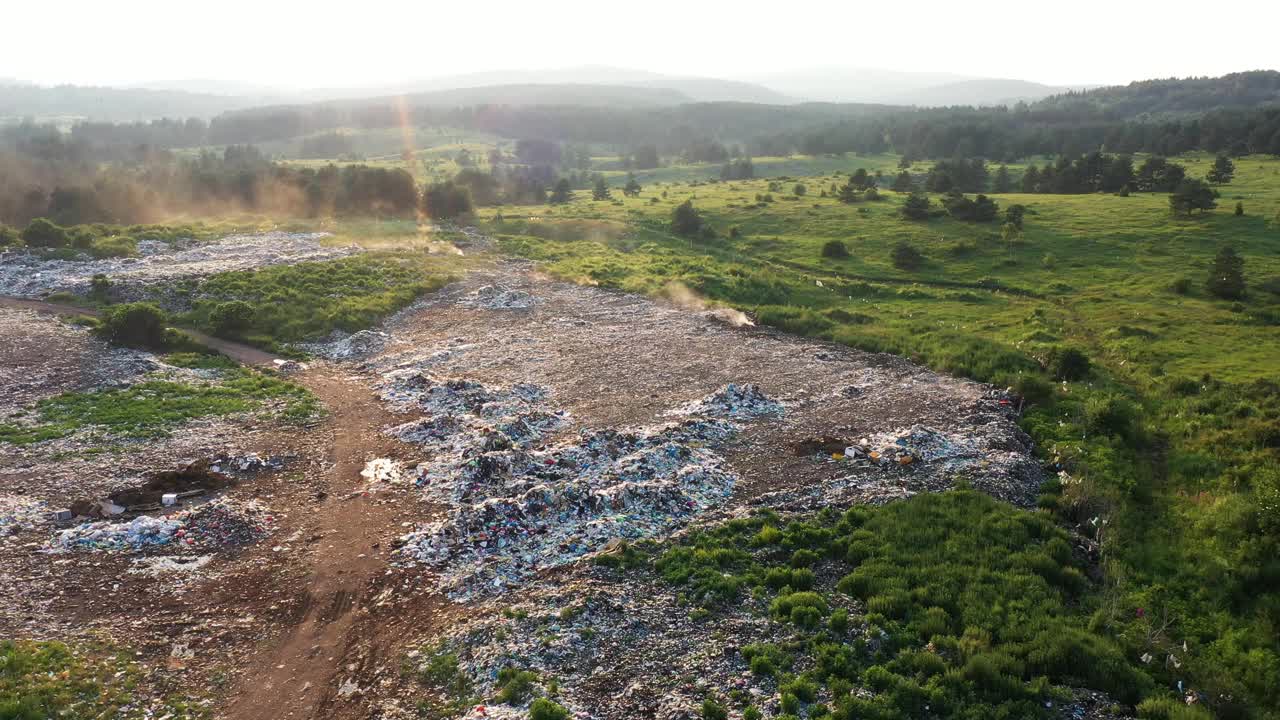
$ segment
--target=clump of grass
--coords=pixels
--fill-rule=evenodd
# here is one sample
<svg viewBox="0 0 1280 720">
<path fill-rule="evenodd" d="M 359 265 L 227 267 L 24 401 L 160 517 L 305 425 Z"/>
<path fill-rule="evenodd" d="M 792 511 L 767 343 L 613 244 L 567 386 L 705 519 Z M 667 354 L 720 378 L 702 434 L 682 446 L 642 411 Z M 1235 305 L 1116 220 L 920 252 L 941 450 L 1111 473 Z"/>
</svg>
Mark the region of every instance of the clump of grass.
<svg viewBox="0 0 1280 720">
<path fill-rule="evenodd" d="M 215 335 L 220 334 L 272 349 L 279 343 L 321 338 L 336 330 L 352 332 L 368 328 L 425 293 L 438 288 L 450 280 L 449 275 L 431 270 L 422 256 L 382 253 L 368 253 L 345 258 L 214 274 L 197 287 L 193 309 L 181 318 L 182 322 Z M 236 309 L 234 324 L 227 319 L 232 302 Z"/>
<path fill-rule="evenodd" d="M 194 419 L 249 411 L 268 401 L 281 402 L 280 417 L 289 421 L 301 422 L 319 413 L 319 402 L 304 387 L 255 371 L 238 368 L 224 369 L 216 383 L 200 385 L 154 379 L 123 388 L 67 393 L 40 401 L 33 408 L 37 421 L 34 425 L 0 424 L 0 442 L 23 445 L 65 437 L 85 428 L 98 427 L 113 435 L 130 439 L 143 439 L 163 436 L 177 426 Z M 182 355 L 179 362 L 195 362 L 188 355 Z"/>
</svg>

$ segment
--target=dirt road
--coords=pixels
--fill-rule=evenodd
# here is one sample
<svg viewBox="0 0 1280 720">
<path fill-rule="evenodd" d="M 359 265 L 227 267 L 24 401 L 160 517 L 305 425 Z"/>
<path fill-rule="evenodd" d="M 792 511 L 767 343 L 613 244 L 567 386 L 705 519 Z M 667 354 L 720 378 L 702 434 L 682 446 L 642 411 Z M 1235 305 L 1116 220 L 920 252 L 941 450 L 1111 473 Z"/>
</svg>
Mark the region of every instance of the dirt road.
<svg viewBox="0 0 1280 720">
<path fill-rule="evenodd" d="M 270 353 L 251 346 L 214 337 L 191 329 L 178 328 L 198 342 L 242 364 L 255 366 L 270 365 L 278 358 Z M 101 311 L 94 309 L 0 295 L 0 307 L 28 310 L 41 313 L 63 315 L 84 315 L 92 317 L 101 317 Z"/>
</svg>

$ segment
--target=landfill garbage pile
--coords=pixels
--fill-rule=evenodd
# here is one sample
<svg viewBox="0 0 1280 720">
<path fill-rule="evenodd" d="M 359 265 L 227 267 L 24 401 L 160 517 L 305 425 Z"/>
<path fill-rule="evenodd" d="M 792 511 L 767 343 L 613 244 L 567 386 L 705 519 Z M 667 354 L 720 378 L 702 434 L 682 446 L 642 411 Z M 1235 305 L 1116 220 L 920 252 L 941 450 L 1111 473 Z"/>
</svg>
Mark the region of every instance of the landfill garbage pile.
<svg viewBox="0 0 1280 720">
<path fill-rule="evenodd" d="M 248 453 L 241 455 L 221 456 L 216 458 L 209 463 L 209 471 L 215 473 L 255 474 L 260 472 L 280 470 L 284 467 L 288 458 L 279 456 L 271 456 L 264 458 L 257 453 Z"/>
<path fill-rule="evenodd" d="M 336 361 L 361 359 L 380 352 L 391 340 L 391 336 L 385 332 L 374 330 L 363 330 L 350 334 L 336 330 L 327 340 L 310 343 L 298 343 L 298 347 L 314 355 Z"/>
<path fill-rule="evenodd" d="M 780 416 L 785 411 L 782 404 L 767 397 L 759 387 L 753 384 L 739 384 L 731 383 L 706 397 L 676 410 L 676 414 L 726 418 L 754 418 L 766 416 Z"/>
<path fill-rule="evenodd" d="M 86 523 L 60 531 L 47 546 L 50 552 L 86 551 L 135 552 L 158 546 L 171 546 L 175 549 L 205 552 L 239 547 L 258 541 L 268 534 L 275 517 L 255 502 L 240 504 L 219 500 L 160 517 L 142 515 L 125 522 L 102 521 Z"/>
<path fill-rule="evenodd" d="M 530 309 L 540 301 L 527 291 L 495 285 L 486 285 L 460 299 L 457 304 L 467 307 L 477 309 L 499 310 Z"/>
<path fill-rule="evenodd" d="M 50 510 L 46 503 L 39 501 L 21 497 L 0 495 L 0 538 L 32 529 L 44 524 L 48 521 Z"/>
<path fill-rule="evenodd" d="M 153 290 L 166 291 L 178 280 L 201 277 L 220 272 L 253 269 L 267 266 L 338 258 L 361 252 L 357 247 L 325 247 L 318 241 L 329 233 L 268 233 L 232 235 L 210 242 L 182 241 L 171 243 L 139 241 L 139 257 L 94 259 L 87 256 L 74 260 L 44 259 L 31 252 L 13 252 L 0 257 L 0 295 L 36 298 L 61 291 L 82 295 L 89 293 L 92 276 L 103 273 L 113 282 L 113 290 L 127 300 L 144 299 Z"/>
<path fill-rule="evenodd" d="M 737 478 L 714 448 L 729 440 L 740 427 L 723 418 L 701 416 L 639 429 L 582 429 L 575 439 L 543 445 L 546 435 L 564 422 L 563 414 L 543 405 L 546 392 L 535 386 L 493 387 L 465 379 L 438 380 L 417 372 L 392 375 L 382 397 L 390 403 L 419 407 L 430 415 L 390 429 L 391 433 L 433 452 L 432 459 L 417 466 L 415 482 L 427 497 L 450 507 L 446 517 L 398 538 L 400 558 L 407 564 L 420 564 L 440 573 L 439 587 L 460 600 L 478 591 L 501 591 L 545 569 L 569 563 L 616 540 L 661 536 L 729 497 Z M 781 407 L 752 386 L 730 386 L 699 402 L 706 413 L 744 417 L 781 412 Z"/>
<path fill-rule="evenodd" d="M 541 691 L 554 679 L 560 692 L 555 699 L 578 717 L 606 720 L 638 718 L 693 718 L 708 691 L 740 691 L 764 709 L 777 699 L 777 680 L 752 674 L 739 649 L 751 643 L 785 643 L 794 639 L 794 628 L 768 619 L 767 613 L 746 603 L 721 609 L 714 624 L 693 619 L 674 588 L 645 572 L 627 571 L 625 583 L 594 568 L 586 578 L 579 575 L 568 581 L 538 582 L 515 604 L 492 602 L 450 628 L 442 640 L 412 653 L 409 660 L 425 669 L 441 652 L 457 655 L 459 672 L 469 678 L 476 696 L 493 697 L 501 669 L 513 668 L 535 672 Z M 506 705 L 485 707 L 506 717 L 528 717 L 515 708 Z"/>
</svg>

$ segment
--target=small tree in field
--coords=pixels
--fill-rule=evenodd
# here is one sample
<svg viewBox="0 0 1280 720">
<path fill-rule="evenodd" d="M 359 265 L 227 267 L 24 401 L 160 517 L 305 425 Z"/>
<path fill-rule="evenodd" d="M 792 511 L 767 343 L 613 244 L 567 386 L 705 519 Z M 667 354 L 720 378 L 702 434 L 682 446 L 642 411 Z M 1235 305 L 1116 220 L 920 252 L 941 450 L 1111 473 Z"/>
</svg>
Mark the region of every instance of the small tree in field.
<svg viewBox="0 0 1280 720">
<path fill-rule="evenodd" d="M 1206 176 L 1208 181 L 1214 184 L 1223 184 L 1230 183 L 1234 175 L 1235 167 L 1231 159 L 1226 154 L 1219 154 L 1216 158 L 1213 166 Z"/>
<path fill-rule="evenodd" d="M 1212 294 L 1223 299 L 1239 299 L 1244 296 L 1246 287 L 1243 271 L 1244 267 L 1243 258 L 1239 257 L 1232 246 L 1226 245 L 1217 254 L 1211 266 L 1205 288 Z"/>
<path fill-rule="evenodd" d="M 924 264 L 924 257 L 917 249 L 904 241 L 900 241 L 894 247 L 891 253 L 891 258 L 895 267 L 904 270 L 915 270 Z"/>
<path fill-rule="evenodd" d="M 1176 215 L 1189 216 L 1194 210 L 1198 210 L 1202 213 L 1217 206 L 1216 199 L 1217 193 L 1204 182 L 1196 179 L 1184 179 L 1178 184 L 1169 198 L 1169 202 L 1172 212 Z"/>
<path fill-rule="evenodd" d="M 597 201 L 611 199 L 611 192 L 602 175 L 597 175 L 595 178 L 592 193 L 592 199 Z"/>
<path fill-rule="evenodd" d="M 555 185 L 551 194 L 548 199 L 549 204 L 562 204 L 570 202 L 573 198 L 573 194 L 569 180 L 565 178 L 561 178 Z"/>
<path fill-rule="evenodd" d="M 690 200 L 687 200 L 673 210 L 671 228 L 673 233 L 681 236 L 693 238 L 699 235 L 703 227 L 703 219 Z"/>
<path fill-rule="evenodd" d="M 900 214 L 904 219 L 913 220 L 923 220 L 929 217 L 931 210 L 931 202 L 927 195 L 916 191 L 908 196 L 900 210 Z"/>
<path fill-rule="evenodd" d="M 623 194 L 628 197 L 638 197 L 641 191 L 641 186 L 634 176 L 634 174 L 629 172 L 627 178 L 627 182 L 623 190 Z"/>
<path fill-rule="evenodd" d="M 909 193 L 915 190 L 914 185 L 911 175 L 908 171 L 904 170 L 897 175 L 892 184 L 891 189 L 896 192 L 903 193 Z"/>
<path fill-rule="evenodd" d="M 830 259 L 841 259 L 849 257 L 849 253 L 848 248 L 845 243 L 839 240 L 833 239 L 824 244 L 822 250 L 822 257 Z"/>
</svg>

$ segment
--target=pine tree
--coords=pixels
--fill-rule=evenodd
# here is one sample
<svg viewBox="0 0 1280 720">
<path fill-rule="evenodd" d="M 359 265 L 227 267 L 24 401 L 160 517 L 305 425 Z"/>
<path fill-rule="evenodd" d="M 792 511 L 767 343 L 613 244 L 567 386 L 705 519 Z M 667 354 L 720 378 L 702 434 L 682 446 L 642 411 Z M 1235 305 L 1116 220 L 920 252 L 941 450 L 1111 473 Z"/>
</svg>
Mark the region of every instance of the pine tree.
<svg viewBox="0 0 1280 720">
<path fill-rule="evenodd" d="M 604 177 L 600 175 L 596 175 L 592 192 L 592 199 L 597 201 L 611 199 L 611 193 L 609 188 L 605 181 Z"/>
<path fill-rule="evenodd" d="M 641 187 L 634 175 L 635 174 L 629 172 L 627 178 L 627 182 L 623 190 L 624 195 L 628 197 L 635 197 L 639 195 L 641 191 Z"/>
<path fill-rule="evenodd" d="M 1244 295 L 1246 286 L 1243 272 L 1244 264 L 1243 258 L 1239 257 L 1232 246 L 1226 245 L 1217 254 L 1211 266 L 1205 288 L 1212 294 L 1223 299 L 1241 299 Z"/>
<path fill-rule="evenodd" d="M 998 169 L 993 182 L 993 192 L 999 194 L 1012 192 L 1012 181 L 1006 166 L 1002 164 Z"/>
<path fill-rule="evenodd" d="M 1206 176 L 1209 182 L 1216 184 L 1225 184 L 1230 182 L 1234 175 L 1235 168 L 1234 164 L 1229 157 L 1224 154 L 1218 154 L 1213 167 Z"/>
<path fill-rule="evenodd" d="M 556 184 L 548 200 L 550 204 L 562 204 L 570 202 L 573 198 L 573 195 L 570 182 L 567 178 L 561 178 Z"/>
<path fill-rule="evenodd" d="M 910 193 L 915 189 L 911 175 L 908 171 L 904 170 L 898 174 L 893 183 L 891 189 L 897 192 L 904 193 Z"/>
<path fill-rule="evenodd" d="M 921 220 L 929 218 L 931 207 L 931 202 L 927 195 L 917 191 L 910 194 L 905 201 L 900 211 L 903 218 L 910 220 Z"/>
</svg>

